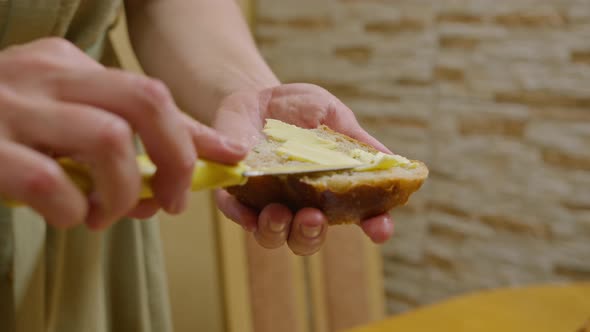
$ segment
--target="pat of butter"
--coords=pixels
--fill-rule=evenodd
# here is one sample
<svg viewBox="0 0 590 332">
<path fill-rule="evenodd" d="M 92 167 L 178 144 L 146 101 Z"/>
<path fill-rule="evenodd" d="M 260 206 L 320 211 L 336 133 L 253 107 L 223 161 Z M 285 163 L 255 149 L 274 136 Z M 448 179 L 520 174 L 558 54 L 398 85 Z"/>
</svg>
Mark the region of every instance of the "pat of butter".
<svg viewBox="0 0 590 332">
<path fill-rule="evenodd" d="M 293 141 L 286 141 L 281 147 L 277 148 L 276 152 L 281 155 L 286 156 L 290 159 L 324 165 L 362 165 L 362 162 L 341 152 L 329 149 L 320 145 L 310 145 L 303 142 Z"/>
<path fill-rule="evenodd" d="M 337 144 L 334 142 L 320 137 L 310 130 L 301 128 L 275 119 L 267 119 L 263 132 L 268 136 L 278 141 L 285 142 L 295 141 L 316 146 L 321 146 L 332 149 L 336 148 Z"/>
<path fill-rule="evenodd" d="M 347 165 L 356 166 L 355 171 L 365 171 L 382 170 L 400 166 L 411 166 L 412 162 L 404 157 L 397 155 L 391 155 L 378 152 L 374 154 L 360 149 L 355 149 L 347 153 L 336 151 L 337 143 L 321 137 L 311 130 L 302 128 L 273 119 L 267 119 L 263 132 L 269 137 L 283 143 L 275 152 L 289 159 L 323 165 Z"/>
<path fill-rule="evenodd" d="M 370 163 L 374 161 L 376 157 L 375 155 L 363 150 L 359 149 L 355 149 L 351 151 L 350 150 L 350 155 L 354 158 L 364 163 Z"/>
<path fill-rule="evenodd" d="M 403 156 L 386 154 L 381 152 L 377 152 L 376 155 L 363 150 L 357 149 L 353 149 L 350 153 L 352 157 L 360 161 L 364 166 L 357 167 L 355 170 L 360 171 L 368 171 L 389 169 L 394 167 L 403 166 L 408 166 L 412 164 L 412 162 Z"/>
</svg>

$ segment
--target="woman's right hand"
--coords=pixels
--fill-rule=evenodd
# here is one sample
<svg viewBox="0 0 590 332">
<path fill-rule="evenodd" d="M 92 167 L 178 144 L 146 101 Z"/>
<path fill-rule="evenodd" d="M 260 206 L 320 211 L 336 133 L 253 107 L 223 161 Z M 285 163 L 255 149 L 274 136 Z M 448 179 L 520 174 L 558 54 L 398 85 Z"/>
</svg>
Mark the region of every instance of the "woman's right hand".
<svg viewBox="0 0 590 332">
<path fill-rule="evenodd" d="M 235 163 L 245 156 L 246 148 L 219 135 L 213 130 L 191 119 L 179 111 L 165 85 L 158 81 L 147 77 L 104 67 L 63 39 L 49 38 L 9 48 L 0 53 L 0 197 L 24 202 L 45 217 L 48 223 L 58 227 L 67 227 L 83 223 L 94 229 L 104 228 L 134 210 L 143 216 L 154 214 L 160 206 L 170 213 L 179 213 L 186 207 L 191 177 L 199 150 L 205 157 L 220 162 Z M 137 206 L 141 180 L 136 162 L 133 132 L 139 134 L 148 154 L 158 168 L 152 184 L 156 198 Z M 87 198 L 75 187 L 52 157 L 67 156 L 89 165 L 96 190 Z"/>
</svg>

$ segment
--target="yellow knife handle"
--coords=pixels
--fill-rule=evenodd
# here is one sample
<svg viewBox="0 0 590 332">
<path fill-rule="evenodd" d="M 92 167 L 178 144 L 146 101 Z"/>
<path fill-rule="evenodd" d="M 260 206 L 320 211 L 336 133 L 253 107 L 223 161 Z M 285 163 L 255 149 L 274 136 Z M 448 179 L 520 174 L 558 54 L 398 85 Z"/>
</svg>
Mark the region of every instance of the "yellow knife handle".
<svg viewBox="0 0 590 332">
<path fill-rule="evenodd" d="M 235 185 L 240 185 L 245 183 L 247 179 L 244 175 L 246 168 L 241 162 L 236 165 L 228 165 L 206 160 L 198 159 L 192 178 L 191 190 L 196 191 L 219 188 Z M 58 162 L 65 172 L 78 188 L 85 194 L 89 194 L 93 188 L 93 182 L 87 167 L 68 158 L 59 158 Z M 142 186 L 140 194 L 140 199 L 144 199 L 153 197 L 153 193 L 151 185 L 151 181 L 156 171 L 156 167 L 146 155 L 139 155 L 137 158 L 138 165 L 142 179 Z M 9 206 L 18 206 L 22 204 L 11 201 L 4 201 Z"/>
<path fill-rule="evenodd" d="M 235 185 L 240 185 L 245 183 L 248 179 L 243 175 L 246 169 L 244 165 L 240 163 L 236 165 L 227 165 L 206 160 L 198 159 L 196 165 L 195 170 L 193 173 L 191 188 L 192 191 L 198 191 L 225 187 Z M 143 199 L 153 197 L 153 194 L 150 182 L 155 172 L 156 168 L 144 154 L 138 157 L 139 168 L 143 178 L 140 198 Z"/>
</svg>

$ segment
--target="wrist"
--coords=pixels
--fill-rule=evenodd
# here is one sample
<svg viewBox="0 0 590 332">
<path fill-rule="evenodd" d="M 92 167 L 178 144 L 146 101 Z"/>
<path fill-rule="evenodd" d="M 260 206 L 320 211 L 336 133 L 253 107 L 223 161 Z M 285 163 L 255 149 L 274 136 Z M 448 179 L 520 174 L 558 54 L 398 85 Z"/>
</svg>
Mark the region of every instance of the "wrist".
<svg viewBox="0 0 590 332">
<path fill-rule="evenodd" d="M 190 104 L 186 104 L 186 109 L 193 117 L 202 122 L 208 124 L 214 119 L 219 108 L 223 101 L 230 96 L 236 94 L 243 92 L 255 93 L 263 91 L 281 84 L 279 80 L 265 64 L 256 70 L 252 70 L 244 71 L 243 68 L 248 68 L 248 66 L 236 66 L 231 64 L 222 68 L 211 69 L 208 73 L 201 73 L 199 83 L 195 85 L 195 93 L 190 99 Z"/>
<path fill-rule="evenodd" d="M 259 70 L 254 70 L 246 72 L 237 70 L 233 71 L 228 71 L 228 78 L 219 90 L 219 103 L 228 96 L 243 91 L 260 91 L 274 87 L 279 86 L 281 83 L 274 73 L 264 64 L 263 64 Z"/>
</svg>

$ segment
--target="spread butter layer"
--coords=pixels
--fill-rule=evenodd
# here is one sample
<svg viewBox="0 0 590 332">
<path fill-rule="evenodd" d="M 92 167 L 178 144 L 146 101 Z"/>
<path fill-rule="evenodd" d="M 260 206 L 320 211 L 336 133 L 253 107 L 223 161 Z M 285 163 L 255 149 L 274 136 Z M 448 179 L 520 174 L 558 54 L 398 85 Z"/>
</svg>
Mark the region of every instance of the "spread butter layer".
<svg viewBox="0 0 590 332">
<path fill-rule="evenodd" d="M 358 171 L 372 171 L 389 169 L 395 167 L 406 167 L 414 165 L 411 161 L 404 157 L 399 155 L 381 153 L 383 152 L 372 153 L 359 149 L 355 149 L 347 153 L 336 150 L 337 143 L 321 137 L 311 130 L 302 128 L 274 119 L 267 119 L 263 131 L 268 137 L 283 143 L 276 151 L 280 155 L 289 159 L 324 165 L 359 165 L 353 170 Z"/>
</svg>

